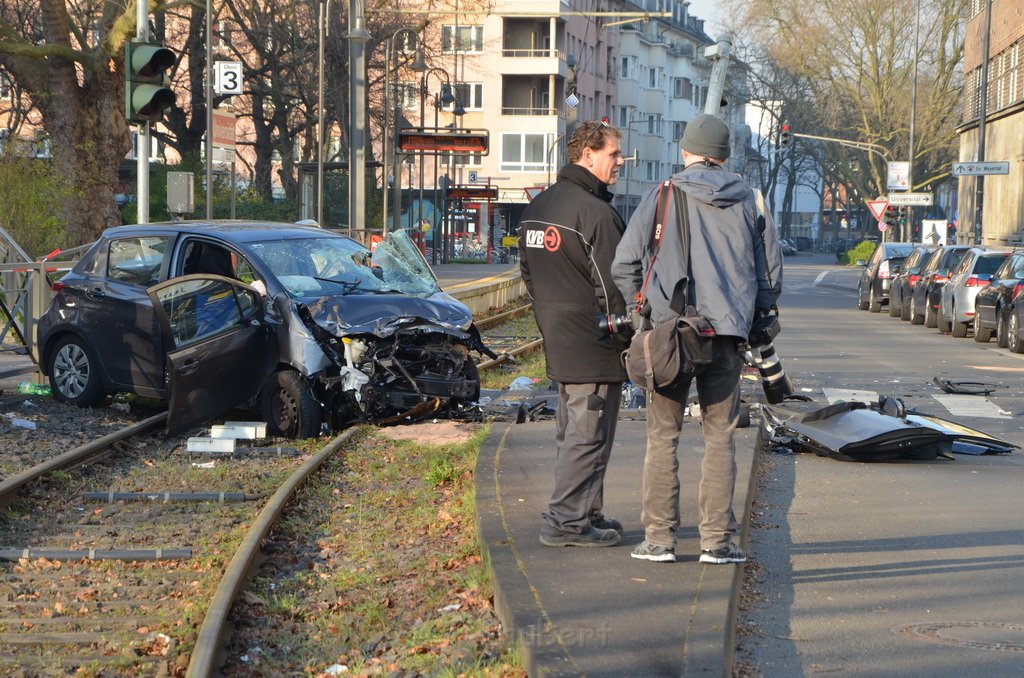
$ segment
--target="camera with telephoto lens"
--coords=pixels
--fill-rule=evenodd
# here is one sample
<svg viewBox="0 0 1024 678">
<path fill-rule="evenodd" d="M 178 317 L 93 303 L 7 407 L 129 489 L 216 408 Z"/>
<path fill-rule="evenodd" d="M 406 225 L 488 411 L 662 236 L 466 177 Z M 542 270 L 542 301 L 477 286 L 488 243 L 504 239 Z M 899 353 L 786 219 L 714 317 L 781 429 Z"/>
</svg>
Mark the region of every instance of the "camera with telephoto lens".
<svg viewBox="0 0 1024 678">
<path fill-rule="evenodd" d="M 638 306 L 634 308 L 627 314 L 599 314 L 597 318 L 598 328 L 603 330 L 610 334 L 615 334 L 629 330 L 637 331 L 643 328 L 644 319 Z"/>
<path fill-rule="evenodd" d="M 793 394 L 793 387 L 782 366 L 772 342 L 781 329 L 776 313 L 765 313 L 758 316 L 753 323 L 747 342 L 741 345 L 741 350 L 747 364 L 758 369 L 767 401 L 772 404 L 779 404 L 788 396 Z"/>
</svg>

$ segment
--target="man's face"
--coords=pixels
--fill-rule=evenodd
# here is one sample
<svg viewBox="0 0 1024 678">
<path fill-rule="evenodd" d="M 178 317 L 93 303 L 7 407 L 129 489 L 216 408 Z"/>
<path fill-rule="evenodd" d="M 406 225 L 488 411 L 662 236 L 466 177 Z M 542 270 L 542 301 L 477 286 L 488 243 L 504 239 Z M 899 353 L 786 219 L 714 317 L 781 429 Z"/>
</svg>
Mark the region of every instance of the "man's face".
<svg viewBox="0 0 1024 678">
<path fill-rule="evenodd" d="M 610 186 L 617 182 L 619 170 L 624 163 L 619 139 L 615 137 L 609 137 L 601 150 L 585 149 L 584 154 L 585 166 L 597 179 Z"/>
</svg>

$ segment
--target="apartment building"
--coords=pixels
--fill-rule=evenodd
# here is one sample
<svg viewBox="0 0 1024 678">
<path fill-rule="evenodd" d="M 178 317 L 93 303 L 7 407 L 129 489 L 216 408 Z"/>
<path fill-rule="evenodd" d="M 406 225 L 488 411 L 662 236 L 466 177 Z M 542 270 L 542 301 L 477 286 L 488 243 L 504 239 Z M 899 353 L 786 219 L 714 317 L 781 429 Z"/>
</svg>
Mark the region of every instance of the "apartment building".
<svg viewBox="0 0 1024 678">
<path fill-rule="evenodd" d="M 959 218 L 958 239 L 971 243 L 980 220 L 981 243 L 988 245 L 1021 244 L 1024 233 L 1024 0 L 971 0 L 968 4 L 965 35 L 963 104 L 959 159 L 963 162 L 1008 162 L 1008 174 L 960 176 L 958 190 Z M 990 21 L 986 22 L 986 5 L 990 2 Z M 985 129 L 983 147 L 981 129 Z M 989 50 L 985 54 L 986 36 Z M 982 75 L 987 68 L 987 81 Z M 978 208 L 979 196 L 981 200 L 980 215 Z"/>
<path fill-rule="evenodd" d="M 614 189 L 616 206 L 628 218 L 642 194 L 681 166 L 678 143 L 687 121 L 704 110 L 713 63 L 703 53 L 714 41 L 705 33 L 702 20 L 688 13 L 689 2 L 673 0 L 587 0 L 572 2 L 553 0 L 505 0 L 496 3 L 492 15 L 446 16 L 431 29 L 438 32 L 442 51 L 440 65 L 452 79 L 466 114 L 455 119 L 453 103 L 427 113 L 425 127 L 433 126 L 436 112 L 439 124 L 489 130 L 490 150 L 487 156 L 444 158 L 437 161 L 431 156 L 408 158 L 413 164 L 423 162 L 422 174 L 412 167 L 403 189 L 416 195 L 418 176 L 423 176 L 425 201 L 442 192 L 438 186 L 491 185 L 497 188 L 497 199 L 490 202 L 465 202 L 455 207 L 453 231 L 495 244 L 514 231 L 523 209 L 533 195 L 554 182 L 566 159 L 565 140 L 579 122 L 604 118 L 622 130 L 624 154 L 630 157 Z M 736 130 L 744 127 L 745 88 L 734 84 L 729 78 L 722 113 Z M 737 133 L 735 157 L 742 158 L 747 136 Z M 405 113 L 412 115 L 418 103 L 410 96 Z M 404 200 L 409 209 L 418 210 L 416 197 Z"/>
</svg>

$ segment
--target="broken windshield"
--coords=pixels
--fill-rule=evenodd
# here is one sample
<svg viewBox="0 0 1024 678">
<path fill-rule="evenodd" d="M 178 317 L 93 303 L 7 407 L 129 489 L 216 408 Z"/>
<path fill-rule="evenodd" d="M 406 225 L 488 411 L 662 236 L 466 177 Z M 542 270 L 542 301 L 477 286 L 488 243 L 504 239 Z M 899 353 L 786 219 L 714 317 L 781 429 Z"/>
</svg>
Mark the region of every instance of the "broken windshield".
<svg viewBox="0 0 1024 678">
<path fill-rule="evenodd" d="M 420 253 L 405 233 L 397 232 L 389 235 L 372 251 L 354 240 L 329 234 L 319 237 L 262 242 L 250 245 L 253 254 L 265 264 L 292 297 L 305 298 L 327 295 L 370 294 L 400 294 L 414 296 L 428 296 L 439 291 L 436 279 Z"/>
</svg>

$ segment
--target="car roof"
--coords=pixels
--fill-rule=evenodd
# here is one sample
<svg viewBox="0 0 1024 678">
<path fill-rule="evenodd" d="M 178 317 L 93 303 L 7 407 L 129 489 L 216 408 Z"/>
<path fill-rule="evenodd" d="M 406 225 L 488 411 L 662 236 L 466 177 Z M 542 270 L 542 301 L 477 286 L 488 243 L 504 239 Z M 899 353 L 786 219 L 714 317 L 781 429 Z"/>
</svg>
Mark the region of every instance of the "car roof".
<svg viewBox="0 0 1024 678">
<path fill-rule="evenodd" d="M 347 237 L 340 234 L 314 226 L 282 222 L 247 220 L 198 220 L 194 221 L 180 221 L 127 225 L 108 228 L 103 233 L 103 238 L 112 238 L 139 235 L 155 232 L 206 235 L 240 243 L 267 240 L 280 240 L 296 238 L 321 237 Z"/>
</svg>

